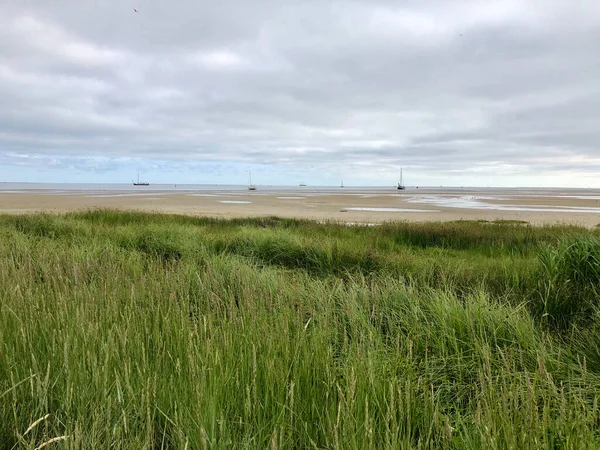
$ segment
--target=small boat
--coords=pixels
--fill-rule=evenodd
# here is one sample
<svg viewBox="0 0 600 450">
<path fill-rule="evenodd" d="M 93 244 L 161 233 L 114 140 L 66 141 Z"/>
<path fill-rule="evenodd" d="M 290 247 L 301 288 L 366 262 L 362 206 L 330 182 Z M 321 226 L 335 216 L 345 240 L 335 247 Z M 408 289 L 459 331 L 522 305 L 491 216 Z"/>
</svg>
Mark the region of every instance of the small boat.
<svg viewBox="0 0 600 450">
<path fill-rule="evenodd" d="M 299 186 L 302 187 L 306 187 L 307 185 L 303 183 L 300 183 Z"/>
<path fill-rule="evenodd" d="M 405 190 L 406 188 L 403 184 L 402 169 L 401 167 L 400 176 L 400 180 L 397 186 L 397 190 Z"/>
<path fill-rule="evenodd" d="M 257 189 L 255 185 L 252 184 L 251 177 L 251 170 L 249 173 L 249 179 L 248 190 L 253 191 L 255 191 Z"/>
<path fill-rule="evenodd" d="M 136 186 L 147 186 L 150 184 L 147 182 L 140 182 L 139 175 L 139 171 L 137 171 L 137 182 L 135 181 L 133 181 L 133 185 Z"/>
<path fill-rule="evenodd" d="M 340 187 L 343 188 L 344 186 L 343 181 L 342 179 Z"/>
</svg>

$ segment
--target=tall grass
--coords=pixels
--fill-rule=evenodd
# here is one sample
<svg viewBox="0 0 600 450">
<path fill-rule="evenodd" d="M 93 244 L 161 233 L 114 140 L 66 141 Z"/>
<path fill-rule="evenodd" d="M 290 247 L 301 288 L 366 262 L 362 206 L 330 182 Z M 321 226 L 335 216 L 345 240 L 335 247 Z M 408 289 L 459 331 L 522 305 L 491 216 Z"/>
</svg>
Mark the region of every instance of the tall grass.
<svg viewBox="0 0 600 450">
<path fill-rule="evenodd" d="M 600 239 L 594 236 L 582 236 L 575 239 L 562 239 L 553 246 L 548 244 L 541 248 L 539 252 L 541 295 L 538 309 L 547 320 L 559 326 L 568 326 L 574 321 L 584 321 L 592 317 L 592 313 L 599 307 L 600 271 Z"/>
<path fill-rule="evenodd" d="M 594 231 L 569 227 L 534 228 L 524 225 L 479 223 L 431 224 L 387 224 L 380 228 L 359 228 L 273 218 L 235 221 L 108 211 L 93 211 L 58 215 L 0 216 L 0 448 L 35 448 L 58 438 L 46 448 L 345 448 L 598 448 L 600 442 L 598 401 L 600 396 L 600 315 L 597 305 L 595 258 L 599 251 Z M 551 301 L 563 302 L 551 315 L 574 314 L 558 334 L 547 318 Z M 566 298 L 572 284 L 582 294 Z M 585 309 L 573 299 L 585 297 Z M 443 227 L 453 230 L 443 239 Z"/>
</svg>

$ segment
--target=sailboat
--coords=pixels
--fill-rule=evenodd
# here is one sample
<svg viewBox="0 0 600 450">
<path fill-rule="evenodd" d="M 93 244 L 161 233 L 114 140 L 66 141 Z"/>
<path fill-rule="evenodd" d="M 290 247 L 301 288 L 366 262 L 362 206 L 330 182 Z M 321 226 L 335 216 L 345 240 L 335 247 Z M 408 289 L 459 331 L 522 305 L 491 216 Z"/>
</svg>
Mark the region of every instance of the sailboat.
<svg viewBox="0 0 600 450">
<path fill-rule="evenodd" d="M 397 186 L 397 190 L 405 190 L 406 188 L 403 184 L 402 169 L 401 167 L 400 176 L 400 181 Z"/>
<path fill-rule="evenodd" d="M 252 191 L 256 190 L 256 186 L 252 184 L 251 177 L 251 170 L 249 173 L 249 179 L 248 190 Z"/>
<path fill-rule="evenodd" d="M 138 186 L 147 186 L 150 184 L 147 182 L 140 182 L 139 175 L 139 169 L 137 172 L 137 182 L 135 181 L 133 181 L 133 185 Z"/>
<path fill-rule="evenodd" d="M 344 186 L 343 181 L 342 179 L 340 187 L 343 188 Z"/>
</svg>

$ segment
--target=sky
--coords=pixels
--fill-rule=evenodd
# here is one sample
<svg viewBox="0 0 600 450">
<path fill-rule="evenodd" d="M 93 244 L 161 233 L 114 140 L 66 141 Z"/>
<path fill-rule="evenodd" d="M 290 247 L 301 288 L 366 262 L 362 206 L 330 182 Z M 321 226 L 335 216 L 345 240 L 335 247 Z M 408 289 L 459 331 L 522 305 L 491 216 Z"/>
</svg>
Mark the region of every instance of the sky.
<svg viewBox="0 0 600 450">
<path fill-rule="evenodd" d="M 428 186 L 519 186 L 600 187 L 600 1 L 492 0 L 481 1 L 427 0 L 173 0 L 1 0 L 0 5 L 0 181 L 127 183 L 138 176 L 152 183 L 245 184 L 250 170 L 257 185 L 339 185 L 394 186 L 402 166 L 405 184 Z"/>
</svg>

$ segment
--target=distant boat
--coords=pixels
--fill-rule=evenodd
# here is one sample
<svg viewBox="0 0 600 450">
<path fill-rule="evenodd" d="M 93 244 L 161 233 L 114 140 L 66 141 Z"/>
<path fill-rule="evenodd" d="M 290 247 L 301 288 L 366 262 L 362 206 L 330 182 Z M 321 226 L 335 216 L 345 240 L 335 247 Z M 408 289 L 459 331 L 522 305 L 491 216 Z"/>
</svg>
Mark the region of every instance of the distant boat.
<svg viewBox="0 0 600 450">
<path fill-rule="evenodd" d="M 343 181 L 342 179 L 340 187 L 343 188 L 344 186 Z"/>
<path fill-rule="evenodd" d="M 137 171 L 137 182 L 135 181 L 133 181 L 133 185 L 138 186 L 147 186 L 150 184 L 147 182 L 140 182 L 139 175 L 139 171 Z"/>
<path fill-rule="evenodd" d="M 402 168 L 401 167 L 400 176 L 400 181 L 397 186 L 397 190 L 405 190 L 406 188 L 403 184 Z"/>
<path fill-rule="evenodd" d="M 303 183 L 300 183 L 299 186 L 302 187 L 306 187 L 307 185 Z"/>
<path fill-rule="evenodd" d="M 257 189 L 255 185 L 252 184 L 251 177 L 251 170 L 249 173 L 249 179 L 248 190 L 253 191 Z"/>
</svg>

